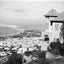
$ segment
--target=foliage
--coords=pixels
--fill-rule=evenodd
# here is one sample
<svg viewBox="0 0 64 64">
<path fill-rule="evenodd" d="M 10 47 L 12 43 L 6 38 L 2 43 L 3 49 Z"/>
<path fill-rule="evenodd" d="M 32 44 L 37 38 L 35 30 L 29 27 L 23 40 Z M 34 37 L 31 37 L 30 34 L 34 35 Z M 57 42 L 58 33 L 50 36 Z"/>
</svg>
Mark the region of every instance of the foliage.
<svg viewBox="0 0 64 64">
<path fill-rule="evenodd" d="M 22 64 L 22 56 L 20 54 L 12 53 L 12 54 L 8 59 L 8 61 L 4 64 Z"/>
</svg>

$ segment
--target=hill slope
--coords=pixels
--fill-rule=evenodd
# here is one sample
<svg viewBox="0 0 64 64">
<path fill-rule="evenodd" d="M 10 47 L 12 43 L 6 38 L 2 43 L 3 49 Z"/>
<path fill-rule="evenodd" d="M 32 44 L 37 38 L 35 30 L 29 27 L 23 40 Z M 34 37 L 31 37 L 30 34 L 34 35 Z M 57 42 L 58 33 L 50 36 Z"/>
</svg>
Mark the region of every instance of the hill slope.
<svg viewBox="0 0 64 64">
<path fill-rule="evenodd" d="M 19 32 L 19 31 L 15 29 L 10 27 L 6 27 L 0 26 L 0 38 L 2 36 L 6 36 L 6 35 L 15 33 Z"/>
</svg>

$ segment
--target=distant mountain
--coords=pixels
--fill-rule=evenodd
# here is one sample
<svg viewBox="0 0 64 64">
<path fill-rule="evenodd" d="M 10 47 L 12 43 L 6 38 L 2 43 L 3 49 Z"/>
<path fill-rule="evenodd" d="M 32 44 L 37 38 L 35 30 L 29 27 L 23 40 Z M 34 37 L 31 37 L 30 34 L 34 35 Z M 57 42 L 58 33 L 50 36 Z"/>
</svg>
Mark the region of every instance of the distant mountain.
<svg viewBox="0 0 64 64">
<path fill-rule="evenodd" d="M 10 27 L 6 27 L 0 26 L 0 37 L 4 36 L 15 33 L 19 32 L 19 31 L 15 29 Z"/>
<path fill-rule="evenodd" d="M 8 34 L 13 34 L 19 32 L 24 32 L 22 31 L 26 30 L 30 29 L 28 30 L 32 29 L 36 30 L 43 31 L 46 29 L 48 29 L 48 23 L 44 23 L 41 25 L 22 25 L 24 26 L 20 25 L 22 26 L 10 25 L 0 24 L 0 37 L 3 36 L 10 35 Z"/>
<path fill-rule="evenodd" d="M 31 30 L 31 29 L 43 31 L 46 29 L 48 29 L 48 23 L 44 23 L 41 25 L 30 25 L 20 26 L 20 28 L 22 28 L 26 30 Z"/>
</svg>

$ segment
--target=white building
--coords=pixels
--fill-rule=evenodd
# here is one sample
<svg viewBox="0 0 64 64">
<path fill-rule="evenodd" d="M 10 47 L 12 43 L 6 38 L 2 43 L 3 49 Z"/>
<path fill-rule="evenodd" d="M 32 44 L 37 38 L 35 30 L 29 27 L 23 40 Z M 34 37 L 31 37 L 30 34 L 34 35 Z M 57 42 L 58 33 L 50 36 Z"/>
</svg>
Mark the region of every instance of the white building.
<svg viewBox="0 0 64 64">
<path fill-rule="evenodd" d="M 56 10 L 53 9 L 50 11 L 45 15 L 44 14 L 45 18 L 49 21 L 49 27 L 48 31 L 50 32 L 50 39 L 52 42 L 53 38 L 59 38 L 59 34 L 61 30 L 60 31 L 61 26 L 63 23 L 63 19 L 60 19 L 63 17 L 64 17 L 64 16 L 63 16 L 58 13 L 57 14 Z M 59 17 L 61 16 L 61 18 Z"/>
</svg>

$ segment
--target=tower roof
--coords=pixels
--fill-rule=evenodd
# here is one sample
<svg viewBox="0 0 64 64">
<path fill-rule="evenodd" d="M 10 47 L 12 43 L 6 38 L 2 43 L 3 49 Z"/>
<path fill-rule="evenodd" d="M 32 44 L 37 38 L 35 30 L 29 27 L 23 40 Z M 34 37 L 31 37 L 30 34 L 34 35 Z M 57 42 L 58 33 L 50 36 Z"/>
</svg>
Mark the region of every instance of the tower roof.
<svg viewBox="0 0 64 64">
<path fill-rule="evenodd" d="M 50 17 L 57 17 L 58 16 L 58 12 L 57 14 L 56 10 L 53 9 L 51 10 L 46 14 L 43 16 Z"/>
<path fill-rule="evenodd" d="M 52 20 L 59 21 L 64 21 L 64 12 L 61 13 L 57 15 L 59 16 Z"/>
</svg>

